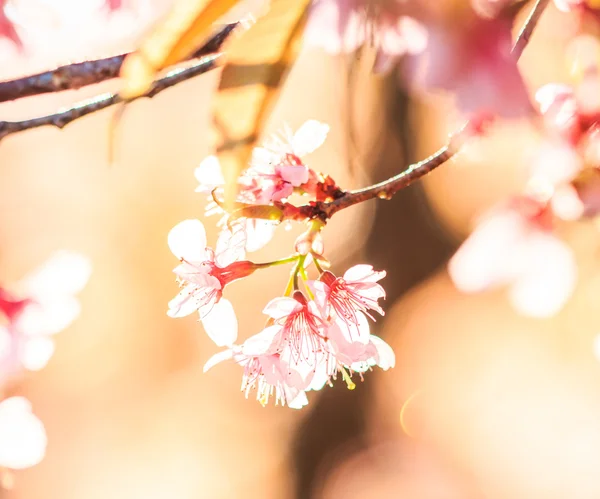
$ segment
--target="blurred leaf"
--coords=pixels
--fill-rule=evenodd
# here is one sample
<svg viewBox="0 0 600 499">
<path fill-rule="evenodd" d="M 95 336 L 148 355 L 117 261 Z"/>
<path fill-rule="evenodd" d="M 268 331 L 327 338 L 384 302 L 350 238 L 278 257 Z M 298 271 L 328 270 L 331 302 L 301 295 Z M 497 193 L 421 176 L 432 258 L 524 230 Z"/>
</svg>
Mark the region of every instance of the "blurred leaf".
<svg viewBox="0 0 600 499">
<path fill-rule="evenodd" d="M 226 51 L 226 61 L 222 74 L 218 92 L 214 100 L 213 120 L 216 132 L 216 153 L 219 159 L 226 182 L 226 204 L 231 205 L 235 198 L 238 176 L 247 166 L 248 161 L 272 108 L 276 101 L 281 87 L 300 50 L 302 35 L 306 21 L 310 0 L 272 0 L 269 11 L 262 17 L 247 31 L 228 45 Z"/>
<path fill-rule="evenodd" d="M 183 60 L 190 55 L 210 37 L 213 24 L 241 0 L 178 0 L 173 8 L 167 16 L 142 42 L 139 48 L 125 59 L 120 73 L 125 82 L 120 95 L 126 99 L 137 97 L 145 93 L 150 87 L 158 71 Z"/>
</svg>

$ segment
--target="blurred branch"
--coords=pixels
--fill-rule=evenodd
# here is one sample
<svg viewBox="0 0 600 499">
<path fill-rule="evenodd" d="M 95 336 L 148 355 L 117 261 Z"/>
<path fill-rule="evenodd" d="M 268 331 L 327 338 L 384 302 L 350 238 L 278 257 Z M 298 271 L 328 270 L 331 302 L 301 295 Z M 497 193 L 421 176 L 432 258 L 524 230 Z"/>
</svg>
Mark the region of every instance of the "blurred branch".
<svg viewBox="0 0 600 499">
<path fill-rule="evenodd" d="M 42 94 L 76 89 L 118 77 L 123 62 L 128 53 L 111 57 L 61 66 L 53 70 L 32 75 L 8 81 L 0 82 L 0 102 L 9 101 Z M 224 42 L 239 23 L 233 23 L 224 26 L 201 47 L 191 55 L 189 59 L 197 59 L 218 52 Z"/>
<path fill-rule="evenodd" d="M 550 0 L 537 0 L 522 28 L 511 51 L 511 55 L 517 60 L 520 58 L 524 50 L 528 44 L 538 22 L 542 14 L 549 3 Z"/>
<path fill-rule="evenodd" d="M 451 135 L 449 142 L 431 156 L 417 163 L 413 164 L 397 175 L 377 184 L 357 190 L 346 192 L 332 201 L 324 202 L 315 202 L 297 207 L 287 204 L 283 208 L 283 217 L 297 220 L 309 218 L 319 218 L 325 221 L 338 211 L 356 204 L 376 198 L 389 199 L 397 192 L 424 176 L 456 155 L 472 134 L 473 130 L 479 128 L 482 124 L 467 122 L 460 130 Z M 522 28 L 512 48 L 511 53 L 515 60 L 519 59 L 527 45 L 543 12 L 549 3 L 549 0 L 537 0 Z"/>
<path fill-rule="evenodd" d="M 125 101 L 118 94 L 106 93 L 78 103 L 68 108 L 53 114 L 20 121 L 0 121 L 0 140 L 11 134 L 44 126 L 54 126 L 61 129 L 75 120 L 87 115 Z M 143 97 L 153 97 L 164 90 L 189 79 L 207 72 L 216 67 L 220 53 L 205 57 L 191 66 L 171 71 L 165 76 L 155 81 L 151 89 Z"/>
</svg>

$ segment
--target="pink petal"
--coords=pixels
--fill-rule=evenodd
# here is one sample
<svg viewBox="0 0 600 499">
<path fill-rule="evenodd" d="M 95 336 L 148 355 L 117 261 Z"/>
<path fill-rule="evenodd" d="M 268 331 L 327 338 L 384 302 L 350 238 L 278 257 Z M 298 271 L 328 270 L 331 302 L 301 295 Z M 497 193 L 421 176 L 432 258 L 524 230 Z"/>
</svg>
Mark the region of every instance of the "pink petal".
<svg viewBox="0 0 600 499">
<path fill-rule="evenodd" d="M 577 278 L 577 266 L 572 251 L 559 239 L 549 234 L 541 233 L 531 237 L 528 243 L 526 257 L 528 264 L 510 289 L 510 299 L 515 308 L 524 315 L 541 318 L 553 316 L 560 311 L 573 292 Z"/>
<path fill-rule="evenodd" d="M 224 361 L 233 359 L 233 349 L 229 348 L 213 355 L 205 364 L 203 368 L 203 372 L 205 373 L 213 367 L 218 364 Z"/>
<path fill-rule="evenodd" d="M 276 173 L 285 181 L 289 183 L 294 187 L 298 187 L 304 184 L 308 181 L 309 177 L 309 172 L 308 168 L 304 165 L 281 165 L 276 167 Z"/>
<path fill-rule="evenodd" d="M 0 466 L 13 469 L 24 469 L 38 464 L 44 458 L 47 442 L 46 434 L 42 423 L 31 411 L 31 403 L 23 397 L 12 397 L 0 402 Z"/>
<path fill-rule="evenodd" d="M 201 320 L 207 335 L 214 341 L 217 346 L 231 346 L 236 341 L 238 333 L 238 324 L 234 309 L 230 301 L 223 298 L 215 303 L 209 313 L 204 316 Z"/>
<path fill-rule="evenodd" d="M 191 219 L 180 222 L 169 232 L 168 239 L 168 245 L 172 252 L 178 259 L 182 258 L 190 262 L 199 262 L 203 261 L 207 258 L 206 247 L 206 233 L 203 225 L 198 219 Z"/>
<path fill-rule="evenodd" d="M 268 315 L 275 320 L 283 318 L 288 316 L 292 313 L 298 311 L 302 306 L 298 301 L 292 298 L 286 297 L 279 297 L 271 300 L 266 306 L 263 311 L 264 314 Z"/>
<path fill-rule="evenodd" d="M 307 120 L 295 133 L 291 143 L 293 152 L 298 156 L 301 157 L 311 153 L 322 145 L 326 139 L 330 128 L 327 124 L 314 120 Z M 306 183 L 307 179 L 301 183 Z"/>
</svg>

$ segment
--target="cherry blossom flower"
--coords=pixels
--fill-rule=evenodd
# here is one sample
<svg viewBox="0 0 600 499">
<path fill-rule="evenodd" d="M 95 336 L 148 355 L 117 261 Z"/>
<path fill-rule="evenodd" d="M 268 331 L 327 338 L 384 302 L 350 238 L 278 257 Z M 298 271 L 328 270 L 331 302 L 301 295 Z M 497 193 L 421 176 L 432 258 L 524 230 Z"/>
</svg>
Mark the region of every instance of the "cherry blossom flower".
<svg viewBox="0 0 600 499">
<path fill-rule="evenodd" d="M 0 467 L 14 469 L 24 469 L 38 464 L 44 457 L 47 443 L 47 439 L 44 427 L 40 420 L 32 413 L 30 401 L 22 397 L 11 397 L 0 402 Z"/>
<path fill-rule="evenodd" d="M 29 275 L 17 285 L 14 293 L 4 290 L 0 291 L 0 308 L 8 322 L 0 328 L 0 371 L 4 377 L 14 374 L 20 369 L 38 370 L 44 367 L 54 352 L 54 343 L 52 336 L 64 329 L 79 315 L 80 306 L 75 294 L 82 290 L 89 278 L 91 271 L 90 261 L 81 255 L 61 250 L 54 255 L 38 270 Z"/>
<path fill-rule="evenodd" d="M 412 17 L 408 16 L 406 2 L 391 0 L 316 0 L 313 4 L 305 35 L 308 43 L 322 48 L 332 54 L 354 51 L 364 44 L 371 43 L 377 50 L 375 65 L 375 71 L 385 71 L 391 68 L 397 59 L 406 54 L 415 54 L 421 52 L 427 46 L 427 30 Z"/>
<path fill-rule="evenodd" d="M 308 403 L 305 392 L 295 387 L 293 382 L 289 382 L 292 378 L 292 373 L 286 372 L 278 354 L 249 354 L 244 351 L 249 349 L 237 345 L 214 355 L 204 366 L 204 373 L 220 362 L 231 359 L 244 368 L 241 389 L 247 399 L 251 390 L 256 389 L 256 398 L 264 407 L 271 397 L 275 397 L 275 403 L 283 406 L 287 404 L 289 408 L 299 409 Z"/>
<path fill-rule="evenodd" d="M 244 368 L 242 388 L 247 398 L 250 391 L 256 387 L 258 399 L 264 406 L 273 395 L 276 402 L 296 409 L 308 404 L 304 391 L 319 390 L 341 375 L 351 390 L 355 387 L 350 375 L 355 372 L 363 373 L 376 365 L 386 370 L 394 366 L 395 358 L 393 351 L 383 340 L 370 334 L 369 325 L 364 314 L 356 312 L 355 323 L 338 320 L 326 323 L 314 301 L 308 301 L 300 291 L 296 291 L 292 297 L 282 297 L 272 300 L 265 308 L 264 312 L 271 317 L 270 325 L 260 332 L 250 337 L 241 345 L 236 345 L 213 356 L 205 365 L 205 371 L 222 361 L 232 359 Z M 365 283 L 369 278 L 369 272 L 359 272 L 360 276 Z M 377 277 L 370 275 L 371 280 Z"/>
<path fill-rule="evenodd" d="M 183 317 L 197 311 L 208 335 L 218 346 L 228 346 L 233 344 L 237 337 L 237 320 L 231 303 L 221 296 L 226 285 L 238 279 L 248 276 L 256 270 L 256 265 L 248 261 L 239 260 L 244 255 L 243 244 L 235 244 L 235 235 L 229 235 L 226 244 L 221 241 L 217 245 L 217 253 L 206 246 L 206 234 L 203 224 L 198 220 L 185 220 L 174 227 L 169 233 L 168 242 L 170 249 L 181 262 L 174 270 L 182 288 L 179 294 L 169 302 L 168 315 L 172 317 Z"/>
<path fill-rule="evenodd" d="M 247 252 L 256 251 L 266 245 L 272 238 L 277 224 L 273 221 L 248 218 L 242 218 L 233 222 L 234 230 L 238 233 L 238 237 L 245 238 L 244 247 Z M 195 191 L 207 194 L 212 197 L 213 190 L 222 190 L 225 182 L 218 159 L 214 156 L 207 156 L 195 170 L 195 176 L 199 183 Z M 242 175 L 239 182 L 239 192 L 238 201 L 244 203 L 257 204 L 256 187 L 255 182 Z M 212 200 L 206 207 L 206 215 L 218 214 L 222 216 L 217 225 L 224 227 L 229 224 L 229 215 Z"/>
<path fill-rule="evenodd" d="M 378 300 L 385 297 L 385 290 L 377 282 L 387 275 L 384 271 L 374 271 L 371 265 L 357 265 L 347 270 L 343 277 L 336 277 L 329 271 L 323 272 L 318 280 L 310 283 L 315 294 L 315 301 L 320 305 L 323 316 L 329 320 L 333 313 L 342 320 L 357 324 L 357 312 L 363 312 L 372 317 L 367 310 L 373 310 L 384 316 L 384 310 L 378 305 Z"/>
<path fill-rule="evenodd" d="M 476 293 L 500 286 L 510 286 L 509 295 L 514 307 L 522 314 L 535 317 L 548 317 L 558 313 L 572 293 L 576 282 L 577 268 L 573 254 L 569 247 L 551 232 L 549 207 L 536 205 L 534 200 L 521 201 L 497 208 L 484 219 L 451 259 L 449 265 L 450 276 L 458 289 L 466 293 Z"/>
<path fill-rule="evenodd" d="M 329 132 L 329 126 L 316 120 L 308 120 L 294 133 L 286 126 L 280 136 L 275 135 L 262 146 L 254 149 L 250 167 L 246 173 L 247 178 L 256 180 L 261 189 L 256 194 L 256 203 L 261 204 L 267 204 L 274 201 L 280 201 L 292 195 L 297 188 L 309 192 L 313 187 L 311 180 L 315 178 L 314 173 L 304 164 L 303 157 L 313 152 L 323 144 Z"/>
<path fill-rule="evenodd" d="M 5 5 L 7 2 L 7 0 L 0 0 L 0 36 L 4 37 L 11 41 L 20 49 L 22 49 L 23 44 L 21 39 L 18 34 L 11 20 L 6 16 L 5 9 Z"/>
</svg>

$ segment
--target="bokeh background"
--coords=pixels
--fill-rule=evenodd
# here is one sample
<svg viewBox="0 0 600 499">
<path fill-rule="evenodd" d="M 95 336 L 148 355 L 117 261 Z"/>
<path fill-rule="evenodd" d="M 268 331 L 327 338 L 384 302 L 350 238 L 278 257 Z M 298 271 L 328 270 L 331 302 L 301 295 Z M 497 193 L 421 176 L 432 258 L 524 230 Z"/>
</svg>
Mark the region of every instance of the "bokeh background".
<svg viewBox="0 0 600 499">
<path fill-rule="evenodd" d="M 393 371 L 369 373 L 352 393 L 342 383 L 310 395 L 310 405 L 299 412 L 275 406 L 263 407 L 239 393 L 240 368 L 225 363 L 203 375 L 201 366 L 217 350 L 193 317 L 172 320 L 166 316 L 167 303 L 178 290 L 171 270 L 176 263 L 165 242 L 169 229 L 182 219 L 202 217 L 206 199 L 195 192 L 194 169 L 208 152 L 210 98 L 218 78 L 216 71 L 129 106 L 118 129 L 115 162 L 108 161 L 109 128 L 114 109 L 87 116 L 61 131 L 45 128 L 10 136 L 0 143 L 0 280 L 9 285 L 45 260 L 55 248 L 82 251 L 93 260 L 93 276 L 81 295 L 82 315 L 57 338 L 57 352 L 44 371 L 27 376 L 13 391 L 27 395 L 49 432 L 47 456 L 39 466 L 15 474 L 14 489 L 0 493 L 7 498 L 82 499 L 242 498 L 271 499 L 403 498 L 410 499 L 591 498 L 600 497 L 600 371 L 593 344 L 600 329 L 600 276 L 597 228 L 592 224 L 576 224 L 564 235 L 579 256 L 580 273 L 577 293 L 558 316 L 544 320 L 525 319 L 512 310 L 502 290 L 468 297 L 456 292 L 445 271 L 446 261 L 485 209 L 524 186 L 527 165 L 540 140 L 532 126 L 524 122 L 501 123 L 423 181 L 399 193 L 393 200 L 373 202 L 340 212 L 324 232 L 326 251 L 337 273 L 358 262 L 386 270 L 387 314 L 374 327 L 395 349 L 398 363 Z M 327 143 L 310 157 L 310 166 L 332 176 L 348 189 L 386 178 L 436 150 L 461 120 L 449 96 L 407 91 L 396 71 L 380 77 L 367 74 L 368 59 L 349 65 L 348 59 L 306 49 L 292 72 L 270 125 L 272 132 L 286 122 L 295 128 L 311 117 L 332 125 Z M 126 51 L 168 6 L 169 1 L 124 1 L 121 9 L 111 14 L 101 9 L 100 0 L 14 0 L 9 4 L 18 15 L 26 50 L 21 54 L 8 44 L 1 46 L 0 78 L 11 78 L 64 63 Z M 569 17 L 550 6 L 520 64 L 532 95 L 542 83 L 568 80 L 566 45 L 572 30 Z M 258 331 L 264 321 L 262 306 L 284 288 L 288 270 L 274 268 L 230 287 L 244 338 Z M 18 119 L 48 113 L 81 99 L 119 87 L 117 81 L 76 91 L 1 104 L 2 119 Z M 274 241 L 254 258 L 263 261 L 287 255 L 302 227 L 280 228 Z M 215 242 L 216 229 L 208 220 L 209 241 Z"/>
</svg>

